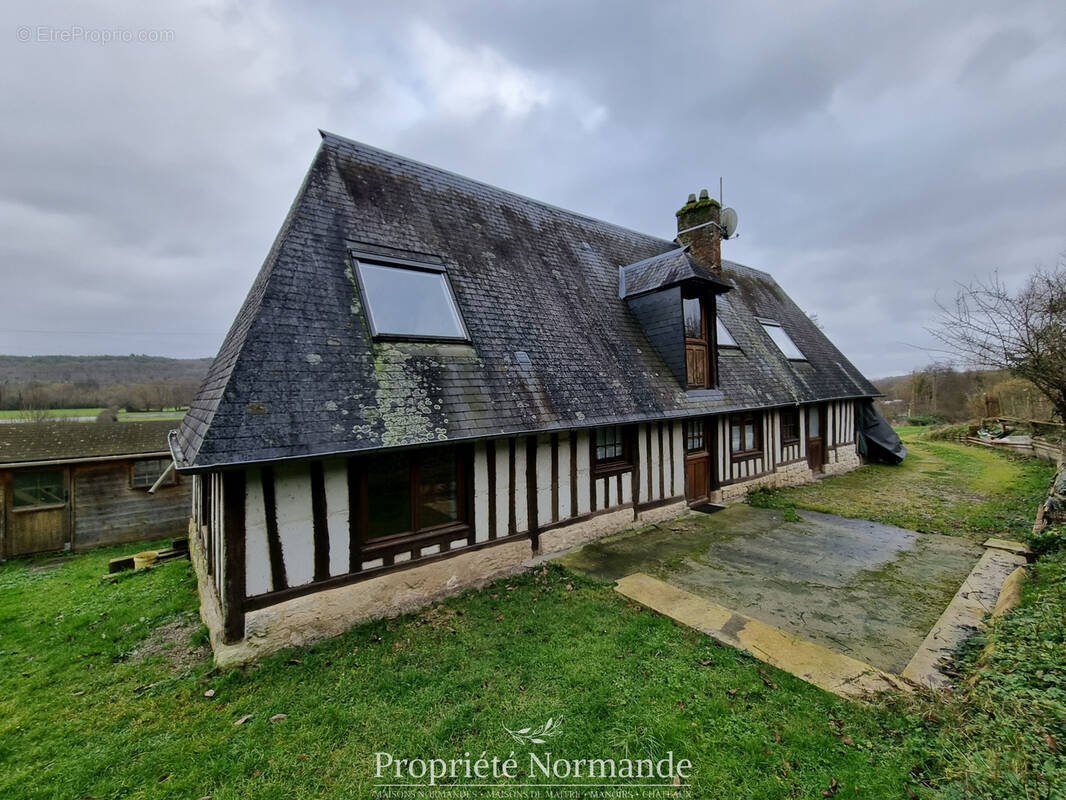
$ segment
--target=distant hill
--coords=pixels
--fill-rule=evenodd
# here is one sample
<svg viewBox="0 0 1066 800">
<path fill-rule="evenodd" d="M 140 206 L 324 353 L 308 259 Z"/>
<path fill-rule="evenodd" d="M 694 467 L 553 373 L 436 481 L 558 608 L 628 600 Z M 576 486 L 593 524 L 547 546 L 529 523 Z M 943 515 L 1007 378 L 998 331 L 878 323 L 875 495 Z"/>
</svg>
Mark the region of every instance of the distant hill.
<svg viewBox="0 0 1066 800">
<path fill-rule="evenodd" d="M 191 402 L 211 363 L 211 359 L 177 359 L 143 355 L 115 356 L 0 356 L 0 410 L 87 409 L 115 406 L 130 411 L 154 410 L 185 407 Z"/>
<path fill-rule="evenodd" d="M 116 356 L 16 356 L 0 355 L 0 382 L 22 384 L 34 381 L 44 382 L 83 383 L 91 382 L 101 385 L 142 383 L 157 380 L 173 380 L 190 379 L 201 381 L 213 359 L 179 359 L 142 355 Z"/>
</svg>

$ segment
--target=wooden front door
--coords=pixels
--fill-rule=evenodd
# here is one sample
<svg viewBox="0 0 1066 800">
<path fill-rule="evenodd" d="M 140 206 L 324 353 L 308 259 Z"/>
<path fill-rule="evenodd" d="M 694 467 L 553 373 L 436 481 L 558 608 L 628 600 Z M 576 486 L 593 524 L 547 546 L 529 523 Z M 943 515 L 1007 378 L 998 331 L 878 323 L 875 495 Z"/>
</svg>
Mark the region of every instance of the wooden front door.
<svg viewBox="0 0 1066 800">
<path fill-rule="evenodd" d="M 684 422 L 684 432 L 686 467 L 686 499 L 690 505 L 694 505 L 707 502 L 711 491 L 717 487 L 715 479 L 714 461 L 713 457 L 715 450 L 713 432 L 714 427 L 708 417 Z"/>
<path fill-rule="evenodd" d="M 53 469 L 16 471 L 11 473 L 8 483 L 6 539 L 6 556 L 11 557 L 35 553 L 63 550 L 70 542 L 69 477 L 66 469 Z"/>
<path fill-rule="evenodd" d="M 825 418 L 823 407 L 818 404 L 807 408 L 807 457 L 810 468 L 816 471 L 821 471 L 825 462 L 824 430 Z"/>
</svg>

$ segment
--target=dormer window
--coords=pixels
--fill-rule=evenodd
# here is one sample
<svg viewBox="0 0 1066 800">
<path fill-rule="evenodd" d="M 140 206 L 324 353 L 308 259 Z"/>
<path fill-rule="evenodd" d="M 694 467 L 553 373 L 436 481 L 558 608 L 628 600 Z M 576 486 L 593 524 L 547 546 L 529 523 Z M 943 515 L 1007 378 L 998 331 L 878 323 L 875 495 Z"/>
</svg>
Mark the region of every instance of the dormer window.
<svg viewBox="0 0 1066 800">
<path fill-rule="evenodd" d="M 365 260 L 358 258 L 354 262 L 362 292 L 367 318 L 372 336 L 379 339 L 395 339 L 465 341 L 469 338 L 444 268 L 440 266 L 395 260 Z"/>
<path fill-rule="evenodd" d="M 709 336 L 711 327 L 708 323 L 707 302 L 702 296 L 684 297 L 682 304 L 684 326 L 687 385 L 687 389 L 705 389 L 713 386 L 713 373 L 712 350 Z"/>
<path fill-rule="evenodd" d="M 807 361 L 806 357 L 779 323 L 767 320 L 760 320 L 763 329 L 786 358 L 790 360 Z"/>
</svg>

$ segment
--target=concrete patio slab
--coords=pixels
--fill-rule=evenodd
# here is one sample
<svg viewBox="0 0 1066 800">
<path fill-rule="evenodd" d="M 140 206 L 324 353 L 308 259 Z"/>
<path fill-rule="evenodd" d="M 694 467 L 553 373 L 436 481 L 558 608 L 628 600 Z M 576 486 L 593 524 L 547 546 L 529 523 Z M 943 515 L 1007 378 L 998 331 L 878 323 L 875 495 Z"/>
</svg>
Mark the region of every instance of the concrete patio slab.
<svg viewBox="0 0 1066 800">
<path fill-rule="evenodd" d="M 907 689 L 904 683 L 867 664 L 836 652 L 816 643 L 766 624 L 642 573 L 636 573 L 619 579 L 616 591 L 681 623 L 706 633 L 720 643 L 750 652 L 764 662 L 788 672 L 827 691 L 846 697 L 857 697 L 891 689 Z"/>
<path fill-rule="evenodd" d="M 564 566 L 613 581 L 639 572 L 718 606 L 869 665 L 885 673 L 901 674 L 985 549 L 964 538 L 923 534 L 871 522 L 800 510 L 800 520 L 786 521 L 782 511 L 737 505 L 715 514 L 696 514 L 593 543 L 563 557 Z"/>
</svg>

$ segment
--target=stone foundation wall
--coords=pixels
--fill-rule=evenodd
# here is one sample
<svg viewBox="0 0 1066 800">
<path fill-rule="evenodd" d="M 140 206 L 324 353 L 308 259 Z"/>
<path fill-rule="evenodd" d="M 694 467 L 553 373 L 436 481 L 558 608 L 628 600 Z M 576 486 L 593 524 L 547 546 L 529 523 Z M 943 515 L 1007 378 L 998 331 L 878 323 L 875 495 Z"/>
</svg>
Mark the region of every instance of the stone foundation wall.
<svg viewBox="0 0 1066 800">
<path fill-rule="evenodd" d="M 210 630 L 216 666 L 225 667 L 246 663 L 281 649 L 305 645 L 342 633 L 358 623 L 371 619 L 391 617 L 417 609 L 463 589 L 484 585 L 498 577 L 518 571 L 533 555 L 530 540 L 508 541 L 495 546 L 459 554 L 451 558 L 428 562 L 347 585 L 315 592 L 247 613 L 245 623 L 246 637 L 236 644 L 225 644 L 220 640 L 221 614 L 211 619 L 201 613 Z"/>
<path fill-rule="evenodd" d="M 718 492 L 712 493 L 712 501 L 724 504 L 743 501 L 751 489 L 763 486 L 774 488 L 780 488 L 799 485 L 810 482 L 813 478 L 813 474 L 805 460 L 795 463 L 779 466 L 777 471 L 745 481 L 731 484 L 722 487 Z"/>
<path fill-rule="evenodd" d="M 850 446 L 843 446 L 829 451 L 827 461 L 823 469 L 825 475 L 835 475 L 850 471 L 861 465 L 861 460 L 856 447 L 852 445 Z"/>
<path fill-rule="evenodd" d="M 610 534 L 617 533 L 629 528 L 655 523 L 676 517 L 688 511 L 687 504 L 683 498 L 673 503 L 639 512 L 635 520 L 632 508 L 625 508 L 592 517 L 569 525 L 544 532 L 539 535 L 539 554 L 553 553 L 590 542 Z"/>
<path fill-rule="evenodd" d="M 509 541 L 439 560 L 426 562 L 347 585 L 318 591 L 246 613 L 244 639 L 236 643 L 222 642 L 223 617 L 203 553 L 190 529 L 191 558 L 197 572 L 202 619 L 209 629 L 216 667 L 229 667 L 246 663 L 282 649 L 305 645 L 342 633 L 362 621 L 407 613 L 465 589 L 484 585 L 502 576 L 522 570 L 535 555 L 529 539 Z M 547 554 L 577 546 L 626 529 L 671 519 L 688 511 L 684 499 L 639 513 L 635 521 L 632 506 L 609 512 L 540 534 L 538 554 Z"/>
</svg>

